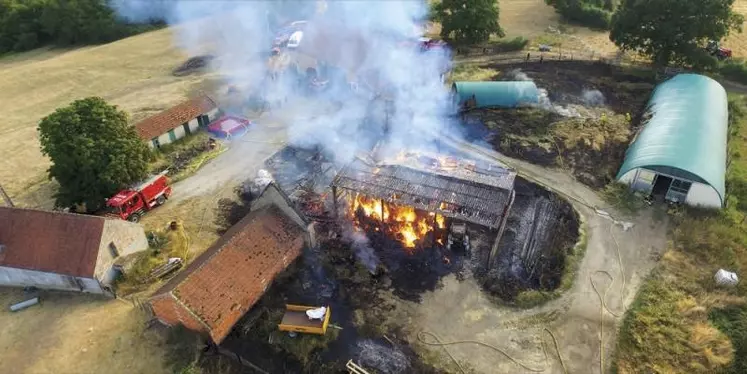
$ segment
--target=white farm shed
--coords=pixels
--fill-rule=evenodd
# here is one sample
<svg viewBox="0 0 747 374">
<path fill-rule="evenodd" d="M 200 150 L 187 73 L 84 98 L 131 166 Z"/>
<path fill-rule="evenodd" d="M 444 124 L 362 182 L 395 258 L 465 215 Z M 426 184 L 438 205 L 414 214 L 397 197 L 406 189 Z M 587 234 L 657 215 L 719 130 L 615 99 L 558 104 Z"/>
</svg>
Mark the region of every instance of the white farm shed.
<svg viewBox="0 0 747 374">
<path fill-rule="evenodd" d="M 202 95 L 181 103 L 169 109 L 147 118 L 135 124 L 136 129 L 140 137 L 152 148 L 159 148 L 163 145 L 169 144 L 175 141 L 198 131 L 202 128 L 206 127 L 220 116 L 220 111 L 216 103 L 209 96 Z"/>
<path fill-rule="evenodd" d="M 658 85 L 649 102 L 644 116 L 645 124 L 630 146 L 626 153 L 624 162 L 617 176 L 617 180 L 628 185 L 633 189 L 669 201 L 710 208 L 722 208 L 725 201 L 725 185 L 728 115 L 727 95 L 723 87 L 711 78 L 694 74 L 680 74 Z"/>
<path fill-rule="evenodd" d="M 147 249 L 149 243 L 141 226 L 125 221 L 92 216 L 16 208 L 0 207 L 0 286 L 26 287 L 100 294 L 110 294 L 111 285 L 118 271 L 115 262 L 121 257 Z"/>
</svg>

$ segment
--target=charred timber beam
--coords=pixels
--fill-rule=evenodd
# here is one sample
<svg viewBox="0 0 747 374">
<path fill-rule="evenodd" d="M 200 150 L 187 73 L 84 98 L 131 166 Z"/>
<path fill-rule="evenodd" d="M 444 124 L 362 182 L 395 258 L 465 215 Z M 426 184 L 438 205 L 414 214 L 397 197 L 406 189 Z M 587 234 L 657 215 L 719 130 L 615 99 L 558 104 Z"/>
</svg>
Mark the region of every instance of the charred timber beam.
<svg viewBox="0 0 747 374">
<path fill-rule="evenodd" d="M 447 177 L 440 177 L 428 175 L 424 173 L 411 175 L 412 178 L 407 179 L 397 175 L 389 175 L 385 173 L 374 173 L 370 171 L 362 170 L 357 170 L 357 175 L 350 175 L 349 169 L 337 175 L 333 184 L 337 184 L 342 183 L 343 178 L 363 183 L 374 183 L 378 185 L 384 184 L 385 187 L 401 189 L 403 184 L 429 187 L 452 192 L 462 195 L 482 199 L 492 191 L 499 190 L 504 193 L 510 189 L 484 185 L 472 181 L 464 180 L 460 180 L 456 182 Z M 378 183 L 372 182 L 377 181 Z"/>
<path fill-rule="evenodd" d="M 482 215 L 476 214 L 462 214 L 452 211 L 448 211 L 437 209 L 429 209 L 428 205 L 418 204 L 403 204 L 402 201 L 376 196 L 369 195 L 365 192 L 360 190 L 352 189 L 341 187 L 354 193 L 358 193 L 385 201 L 397 205 L 407 205 L 419 210 L 437 213 L 449 218 L 453 218 L 494 229 L 498 228 L 500 225 L 500 219 L 501 217 L 495 214 L 486 214 Z"/>
<path fill-rule="evenodd" d="M 339 218 L 338 213 L 338 202 L 337 187 L 333 185 L 332 187 L 333 205 L 333 209 L 334 215 L 336 219 Z"/>
<path fill-rule="evenodd" d="M 496 257 L 498 253 L 499 245 L 501 239 L 504 232 L 510 211 L 515 200 L 515 192 L 511 190 L 511 196 L 508 204 L 504 210 L 501 220 L 500 227 L 498 231 L 497 237 L 495 239 L 494 244 L 489 255 L 487 267 L 486 268 L 490 269 L 491 265 Z"/>
<path fill-rule="evenodd" d="M 388 195 L 393 192 L 410 195 L 431 200 L 437 199 L 445 202 L 462 206 L 466 208 L 475 209 L 482 207 L 487 203 L 497 208 L 503 205 L 504 195 L 508 195 L 508 191 L 495 191 L 493 196 L 471 196 L 463 194 L 459 191 L 444 190 L 433 187 L 427 187 L 432 190 L 428 194 L 423 186 L 404 188 L 400 186 L 384 186 L 366 181 L 356 180 L 343 177 L 334 186 L 355 190 L 361 190 L 372 191 L 378 195 Z"/>
</svg>

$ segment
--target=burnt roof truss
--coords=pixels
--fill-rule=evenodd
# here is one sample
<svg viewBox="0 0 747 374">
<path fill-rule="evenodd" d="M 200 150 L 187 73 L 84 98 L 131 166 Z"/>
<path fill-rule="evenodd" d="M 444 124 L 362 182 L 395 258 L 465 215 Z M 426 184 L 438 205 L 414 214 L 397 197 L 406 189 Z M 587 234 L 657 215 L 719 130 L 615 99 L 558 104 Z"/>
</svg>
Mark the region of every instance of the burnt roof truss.
<svg viewBox="0 0 747 374">
<path fill-rule="evenodd" d="M 509 200 L 511 191 L 470 181 L 422 171 L 403 166 L 370 166 L 357 160 L 344 168 L 333 180 L 332 186 L 360 193 L 364 195 L 381 199 L 394 204 L 411 206 L 418 209 L 442 214 L 442 215 L 494 228 L 499 226 L 503 212 Z"/>
</svg>

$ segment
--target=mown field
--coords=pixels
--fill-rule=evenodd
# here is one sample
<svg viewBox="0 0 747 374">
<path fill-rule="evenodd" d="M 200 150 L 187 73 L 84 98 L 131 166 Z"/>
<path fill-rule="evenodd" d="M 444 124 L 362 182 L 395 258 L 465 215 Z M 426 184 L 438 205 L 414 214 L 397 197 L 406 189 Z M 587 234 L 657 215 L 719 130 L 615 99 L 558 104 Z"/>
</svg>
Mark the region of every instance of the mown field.
<svg viewBox="0 0 747 374">
<path fill-rule="evenodd" d="M 104 45 L 70 50 L 39 50 L 3 57 L 0 61 L 0 111 L 3 115 L 3 120 L 0 124 L 0 135 L 5 139 L 0 149 L 0 182 L 12 196 L 24 205 L 43 205 L 44 196 L 33 196 L 34 190 L 45 185 L 48 160 L 40 153 L 36 130 L 38 121 L 59 107 L 66 105 L 75 100 L 89 96 L 100 96 L 119 106 L 131 114 L 135 120 L 164 109 L 182 100 L 201 83 L 202 77 L 173 77 L 170 71 L 185 60 L 186 56 L 173 45 L 172 29 L 162 29 Z M 40 194 L 49 196 L 48 190 Z"/>
</svg>

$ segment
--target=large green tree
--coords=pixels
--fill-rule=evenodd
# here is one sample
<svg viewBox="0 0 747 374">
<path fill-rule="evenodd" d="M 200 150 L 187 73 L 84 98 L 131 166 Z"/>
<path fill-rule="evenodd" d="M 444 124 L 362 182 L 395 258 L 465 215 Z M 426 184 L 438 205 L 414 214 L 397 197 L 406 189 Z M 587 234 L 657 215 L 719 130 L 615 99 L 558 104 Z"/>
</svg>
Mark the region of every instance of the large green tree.
<svg viewBox="0 0 747 374">
<path fill-rule="evenodd" d="M 709 40 L 721 40 L 733 30 L 741 31 L 743 17 L 732 10 L 733 0 L 622 0 L 613 16 L 610 40 L 623 50 L 638 52 L 649 57 L 658 65 L 666 65 L 670 63 L 696 65 L 703 63 L 705 54 L 704 47 Z"/>
<path fill-rule="evenodd" d="M 445 40 L 465 45 L 487 41 L 492 34 L 501 37 L 506 36 L 499 24 L 499 8 L 497 0 L 443 0 L 433 5 L 432 15 L 435 20 L 440 22 L 442 27 L 441 37 Z"/>
<path fill-rule="evenodd" d="M 40 121 L 38 130 L 43 153 L 51 158 L 52 165 L 49 169 L 49 176 L 57 180 L 60 186 L 56 198 L 59 206 L 68 206 L 84 203 L 90 211 L 101 207 L 106 198 L 110 197 L 120 189 L 147 176 L 148 163 L 152 155 L 145 143 L 139 138 L 133 126 L 128 125 L 127 114 L 97 96 L 75 101 L 66 107 L 57 110 Z"/>
</svg>

